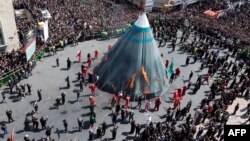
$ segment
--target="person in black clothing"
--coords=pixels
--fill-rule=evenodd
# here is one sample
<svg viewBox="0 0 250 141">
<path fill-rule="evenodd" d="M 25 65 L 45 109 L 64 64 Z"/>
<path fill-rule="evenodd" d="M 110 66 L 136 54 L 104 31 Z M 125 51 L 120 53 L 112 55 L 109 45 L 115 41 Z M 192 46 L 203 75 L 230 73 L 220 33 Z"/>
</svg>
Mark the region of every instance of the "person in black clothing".
<svg viewBox="0 0 250 141">
<path fill-rule="evenodd" d="M 112 140 L 116 139 L 116 137 L 118 126 L 113 126 L 115 127 L 111 130 L 112 134 Z"/>
<path fill-rule="evenodd" d="M 190 59 L 189 55 L 186 59 L 186 66 L 188 66 Z"/>
<path fill-rule="evenodd" d="M 66 134 L 68 131 L 68 124 L 66 120 L 64 118 L 63 123 L 63 124 Z"/>
<path fill-rule="evenodd" d="M 120 111 L 121 107 L 119 103 L 116 105 L 115 113 L 118 115 Z"/>
<path fill-rule="evenodd" d="M 175 74 L 173 72 L 170 77 L 169 83 L 172 83 L 175 77 Z"/>
<path fill-rule="evenodd" d="M 12 80 L 9 80 L 8 85 L 10 90 L 10 94 L 14 93 L 13 92 L 13 85 L 11 81 Z"/>
<path fill-rule="evenodd" d="M 77 101 L 79 101 L 80 95 L 80 91 L 78 89 L 77 94 Z"/>
<path fill-rule="evenodd" d="M 77 120 L 78 122 L 79 132 L 83 131 L 82 130 L 83 123 L 83 119 L 82 118 L 78 118 Z"/>
<path fill-rule="evenodd" d="M 54 126 L 52 122 L 52 127 L 47 126 L 46 129 L 45 133 L 47 137 L 51 139 L 51 131 Z"/>
<path fill-rule="evenodd" d="M 67 69 L 68 71 L 71 67 L 71 61 L 68 56 L 67 63 Z"/>
<path fill-rule="evenodd" d="M 79 84 L 80 88 L 81 93 L 83 90 L 83 81 L 85 80 L 80 80 Z"/>
<path fill-rule="evenodd" d="M 12 117 L 12 110 L 8 110 L 7 109 L 6 114 L 8 118 L 8 122 L 11 123 L 9 122 L 14 121 Z"/>
<path fill-rule="evenodd" d="M 40 88 L 38 91 L 37 89 L 38 98 L 38 102 L 42 100 L 41 90 L 42 91 Z"/>
<path fill-rule="evenodd" d="M 189 83 L 191 80 L 193 75 L 193 71 L 191 71 L 189 75 Z"/>
<path fill-rule="evenodd" d="M 77 80 L 80 81 L 81 79 L 81 72 L 78 72 L 77 75 Z"/>
<path fill-rule="evenodd" d="M 94 138 L 94 133 L 92 129 L 90 129 L 89 132 L 89 141 L 92 141 Z"/>
<path fill-rule="evenodd" d="M 140 133 L 141 128 L 140 124 L 137 124 L 135 128 L 136 129 L 135 136 L 136 138 L 136 136 L 141 134 Z"/>
<path fill-rule="evenodd" d="M 58 96 L 55 101 L 56 101 L 55 107 L 58 109 L 59 109 L 60 101 L 61 100 Z"/>
<path fill-rule="evenodd" d="M 31 95 L 31 86 L 28 82 L 27 84 L 28 94 Z"/>
<path fill-rule="evenodd" d="M 46 129 L 46 123 L 48 119 L 47 117 L 46 119 L 42 116 L 40 119 L 40 123 L 42 127 L 42 131 L 44 129 Z"/>
<path fill-rule="evenodd" d="M 123 107 L 121 110 L 121 121 L 123 122 L 125 118 L 125 109 Z"/>
<path fill-rule="evenodd" d="M 101 130 L 102 132 L 100 125 L 97 129 L 96 134 L 98 139 L 99 138 L 102 136 Z"/>
<path fill-rule="evenodd" d="M 8 135 L 6 123 L 5 122 L 1 124 L 1 130 L 3 130 L 2 138 L 3 137 L 4 138 L 7 133 Z"/>
<path fill-rule="evenodd" d="M 61 93 L 62 104 L 66 103 L 65 102 L 65 97 L 66 97 L 65 93 Z"/>
<path fill-rule="evenodd" d="M 134 119 L 131 123 L 130 135 L 131 134 L 133 134 L 136 128 L 136 125 Z"/>
<path fill-rule="evenodd" d="M 138 102 L 138 103 L 136 107 L 138 107 L 139 111 L 141 109 L 142 99 L 143 99 L 143 95 L 141 95 L 140 97 L 139 95 Z"/>
<path fill-rule="evenodd" d="M 239 104 L 238 102 L 234 109 L 234 113 L 233 111 L 232 115 L 235 115 L 239 108 Z"/>
<path fill-rule="evenodd" d="M 115 113 L 113 113 L 112 117 L 112 121 L 113 125 L 116 125 L 117 121 L 117 114 Z"/>
<path fill-rule="evenodd" d="M 67 88 L 70 88 L 70 83 L 69 76 L 67 76 L 65 80 L 67 83 Z"/>
<path fill-rule="evenodd" d="M 30 122 L 30 119 L 29 121 L 28 117 L 26 117 L 24 123 L 24 131 L 26 131 L 30 130 L 30 124 L 29 126 Z"/>
<path fill-rule="evenodd" d="M 193 58 L 193 63 L 195 64 L 198 58 L 197 55 L 194 55 Z"/>
<path fill-rule="evenodd" d="M 106 132 L 107 126 L 105 120 L 102 124 L 102 135 L 104 136 Z"/>
<path fill-rule="evenodd" d="M 59 58 L 57 58 L 56 61 L 57 67 L 59 67 Z"/>
<path fill-rule="evenodd" d="M 204 128 L 200 127 L 198 132 L 196 136 L 196 140 L 199 140 L 199 138 L 202 134 L 204 130 L 202 129 Z"/>
</svg>

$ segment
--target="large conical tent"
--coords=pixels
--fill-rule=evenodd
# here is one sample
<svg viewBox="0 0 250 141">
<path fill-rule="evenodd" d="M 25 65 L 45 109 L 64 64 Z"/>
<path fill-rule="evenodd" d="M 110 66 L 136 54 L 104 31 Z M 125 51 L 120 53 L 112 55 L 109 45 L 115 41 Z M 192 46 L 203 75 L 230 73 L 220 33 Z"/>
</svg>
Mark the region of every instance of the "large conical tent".
<svg viewBox="0 0 250 141">
<path fill-rule="evenodd" d="M 146 14 L 140 15 L 138 19 L 131 28 L 128 32 L 123 35 L 106 55 L 105 55 L 100 63 L 94 70 L 95 75 L 99 76 L 99 81 L 98 85 L 99 89 L 110 92 L 117 92 L 122 90 L 129 94 L 133 97 L 138 95 L 145 94 L 151 97 L 160 96 L 167 86 L 165 66 L 153 36 Z"/>
</svg>

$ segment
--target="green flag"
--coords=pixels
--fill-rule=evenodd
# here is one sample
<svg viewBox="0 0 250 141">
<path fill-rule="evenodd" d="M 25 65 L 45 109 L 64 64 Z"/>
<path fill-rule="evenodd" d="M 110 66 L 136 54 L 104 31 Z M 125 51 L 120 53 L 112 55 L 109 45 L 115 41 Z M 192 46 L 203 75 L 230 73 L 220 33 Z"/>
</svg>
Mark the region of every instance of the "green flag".
<svg viewBox="0 0 250 141">
<path fill-rule="evenodd" d="M 171 76 L 174 72 L 174 61 L 173 57 L 170 65 L 170 66 L 168 70 L 168 75 Z"/>
</svg>

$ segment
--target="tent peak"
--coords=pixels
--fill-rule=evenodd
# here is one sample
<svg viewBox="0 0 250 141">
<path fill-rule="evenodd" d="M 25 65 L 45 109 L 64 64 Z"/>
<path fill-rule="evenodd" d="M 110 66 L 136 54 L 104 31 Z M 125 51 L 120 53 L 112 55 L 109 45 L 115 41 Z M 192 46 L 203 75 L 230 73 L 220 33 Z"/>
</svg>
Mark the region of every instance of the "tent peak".
<svg viewBox="0 0 250 141">
<path fill-rule="evenodd" d="M 135 23 L 135 25 L 142 28 L 146 28 L 150 27 L 148 19 L 146 15 L 146 13 L 142 13 L 144 14 L 141 14 Z"/>
</svg>

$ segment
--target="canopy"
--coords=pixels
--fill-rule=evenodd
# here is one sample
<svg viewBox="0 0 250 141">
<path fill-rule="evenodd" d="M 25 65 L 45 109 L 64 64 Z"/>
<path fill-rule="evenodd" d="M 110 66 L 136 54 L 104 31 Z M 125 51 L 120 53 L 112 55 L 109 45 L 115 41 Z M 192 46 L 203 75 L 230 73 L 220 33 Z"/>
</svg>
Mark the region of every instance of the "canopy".
<svg viewBox="0 0 250 141">
<path fill-rule="evenodd" d="M 99 65 L 94 68 L 94 74 L 100 77 L 99 78 L 98 87 L 104 91 L 113 92 L 126 91 L 124 92 L 132 96 L 137 96 L 142 94 L 146 94 L 151 97 L 160 96 L 165 88 L 167 88 L 168 84 L 166 78 L 165 66 L 162 58 L 153 36 L 146 14 L 144 12 L 138 19 L 128 32 L 123 35 L 116 43 L 112 48 L 103 58 Z"/>
</svg>

